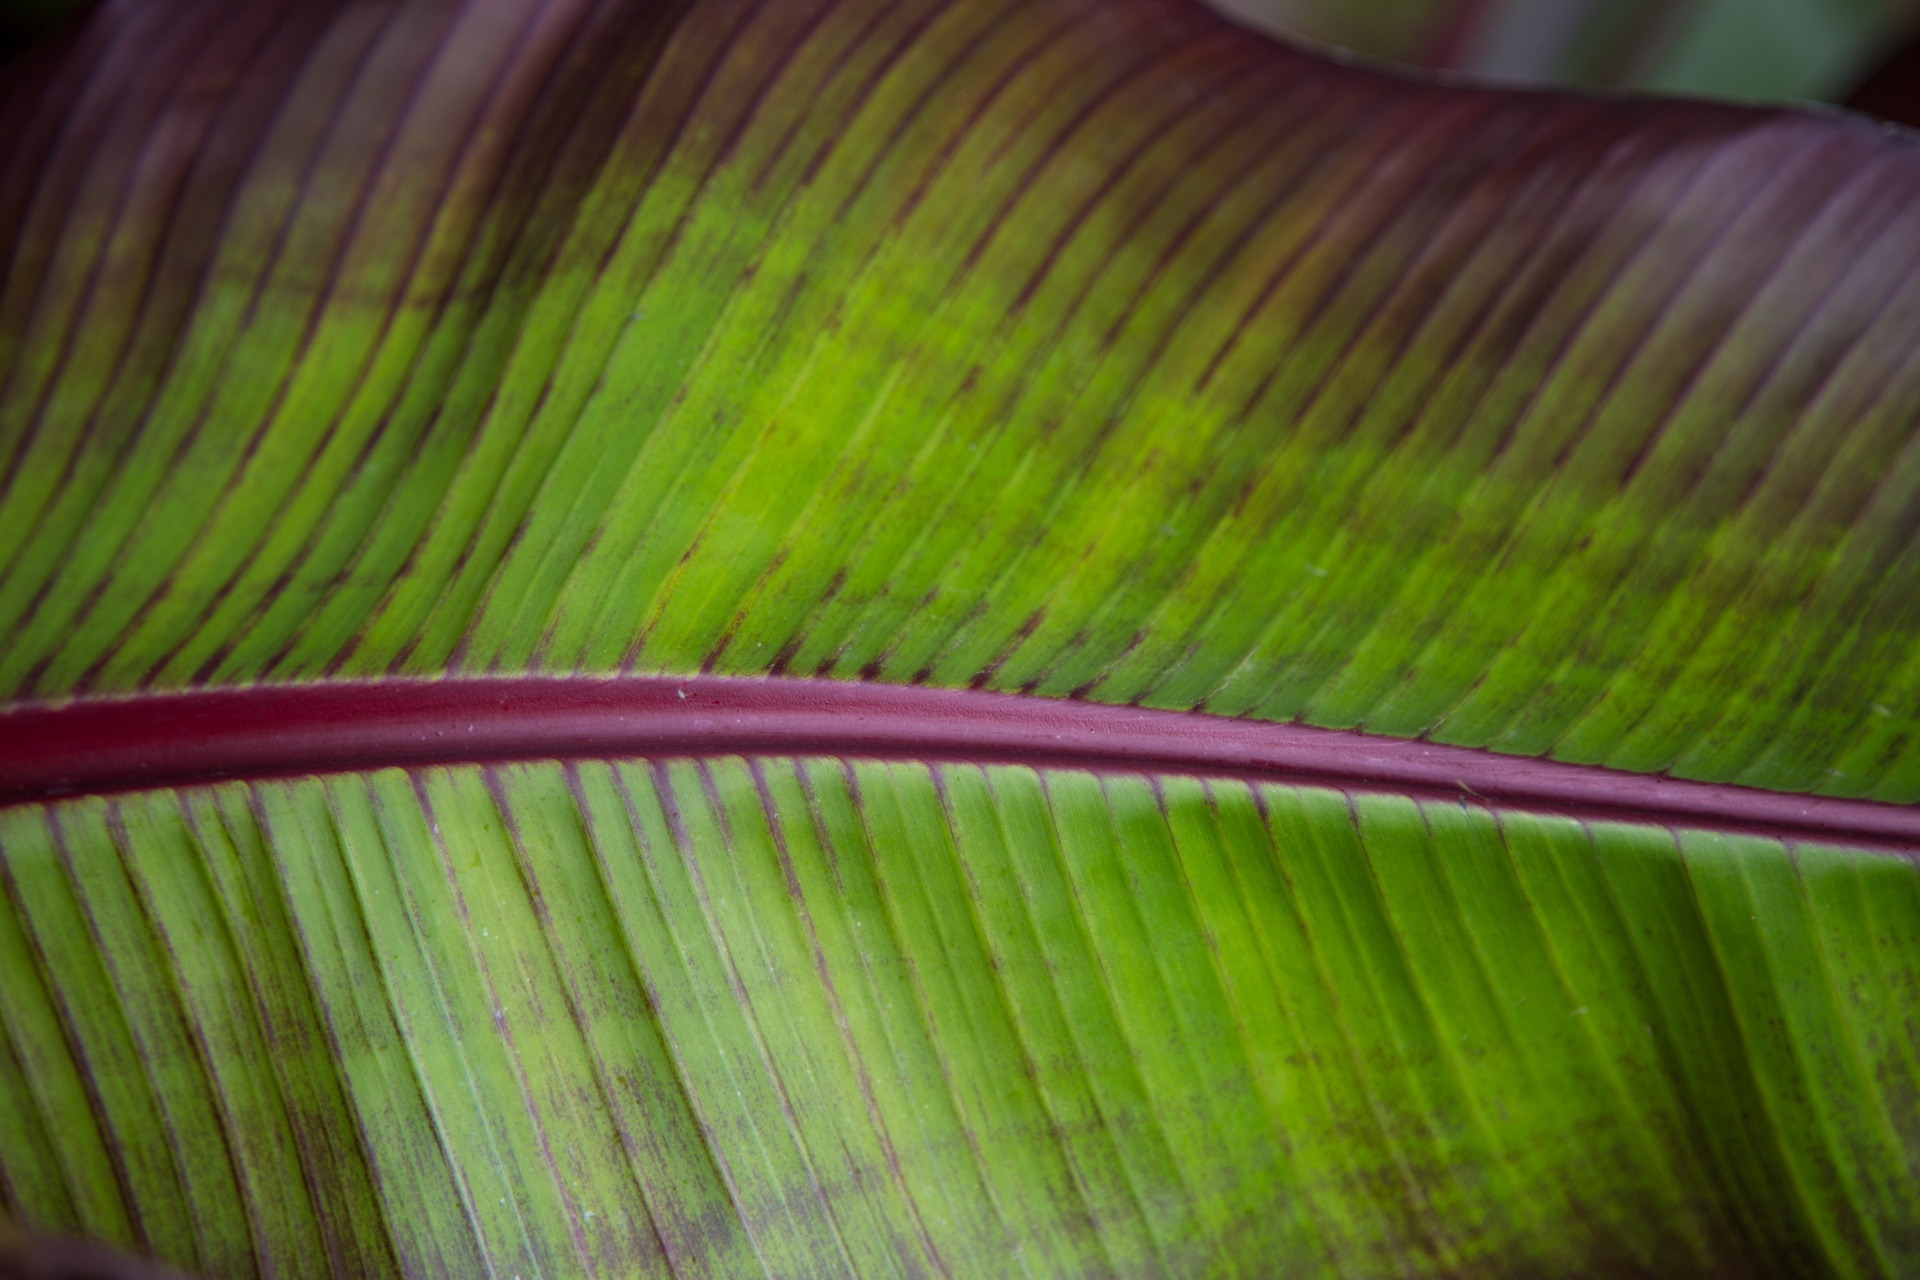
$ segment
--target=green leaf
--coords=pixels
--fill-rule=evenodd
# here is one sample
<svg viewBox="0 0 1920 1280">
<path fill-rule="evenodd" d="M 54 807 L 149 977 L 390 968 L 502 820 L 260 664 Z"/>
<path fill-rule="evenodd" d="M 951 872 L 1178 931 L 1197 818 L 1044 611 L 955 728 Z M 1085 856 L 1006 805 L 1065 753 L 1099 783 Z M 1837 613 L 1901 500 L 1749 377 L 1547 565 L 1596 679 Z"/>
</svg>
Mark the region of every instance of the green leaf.
<svg viewBox="0 0 1920 1280">
<path fill-rule="evenodd" d="M 1415 1270 L 1903 1273 L 1912 1267 L 1917 1157 L 1910 999 L 1920 947 L 1920 882 L 1910 861 L 1832 847 L 1488 811 L 1476 805 L 1180 777 L 768 757 L 441 768 L 77 800 L 5 811 L 7 991 L 0 998 L 15 1068 L 1 1149 L 15 1211 L 227 1276 L 271 1264 L 345 1271 L 1047 1274 Z"/>
<path fill-rule="evenodd" d="M 358 4 L 153 0 L 110 6 L 0 76 L 0 815 L 0 1216 L 34 1236 L 83 1236 L 209 1276 L 1608 1274 L 1901 1276 L 1920 1270 L 1920 863 L 1920 558 L 1920 151 L 1847 117 L 1426 86 L 1319 62 L 1174 0 L 386 1 Z"/>
<path fill-rule="evenodd" d="M 1916 470 L 1903 449 L 1920 375 L 1910 358 L 1913 150 L 1861 126 L 1803 117 L 1411 87 L 1306 61 L 1183 7 L 1111 10 L 1091 46 L 1059 15 L 786 6 L 754 21 L 697 8 L 677 25 L 621 5 L 520 31 L 493 12 L 400 7 L 390 24 L 250 10 L 217 51 L 249 68 L 221 98 L 158 77 L 121 89 L 109 70 L 153 36 L 133 21 L 97 37 L 98 80 L 22 81 L 5 330 L 0 690 L 15 698 L 333 676 L 504 671 L 799 673 L 1024 690 L 1369 729 L 1681 775 L 1903 800 L 1920 794 L 1907 542 Z"/>
</svg>

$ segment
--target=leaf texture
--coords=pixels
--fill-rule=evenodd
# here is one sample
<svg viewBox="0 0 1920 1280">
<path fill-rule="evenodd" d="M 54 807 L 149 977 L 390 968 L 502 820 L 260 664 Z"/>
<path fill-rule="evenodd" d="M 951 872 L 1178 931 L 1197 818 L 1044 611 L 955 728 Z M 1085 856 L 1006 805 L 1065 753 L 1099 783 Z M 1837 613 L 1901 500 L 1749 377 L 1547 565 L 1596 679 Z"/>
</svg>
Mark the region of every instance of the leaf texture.
<svg viewBox="0 0 1920 1280">
<path fill-rule="evenodd" d="M 1920 795 L 1913 567 L 1920 161 L 1911 143 L 1838 118 L 1417 86 L 1312 61 L 1174 2 L 698 4 L 684 14 L 608 0 L 238 8 L 181 2 L 115 8 L 10 82 L 3 218 L 13 250 L 0 300 L 0 694 L 17 699 L 329 676 L 503 672 L 785 672 L 1010 689 L 1348 727 L 1701 778 L 1904 801 Z"/>
<path fill-rule="evenodd" d="M 151 1249 L 216 1276 L 306 1271 L 327 1255 L 335 1274 L 934 1275 L 1396 1273 L 1902 1274 L 1914 1268 L 1920 1185 L 1913 994 L 1920 979 L 1920 880 L 1911 861 L 1826 847 L 1491 812 L 1477 805 L 1126 773 L 739 757 L 380 772 L 17 806 L 0 817 L 4 885 L 0 1186 L 36 1220 Z"/>
<path fill-rule="evenodd" d="M 491 699 L 490 676 L 674 677 L 647 687 L 688 725 L 713 712 L 683 691 L 799 676 L 888 687 L 906 703 L 1005 691 L 1038 722 L 1071 699 L 1391 737 L 1537 771 L 1592 766 L 1733 785 L 1700 821 L 1582 818 L 1536 802 L 1275 767 L 1078 767 L 1064 731 L 1022 763 L 857 749 L 852 731 L 752 750 L 464 748 L 458 724 L 383 723 L 384 760 L 356 757 L 352 714 L 284 775 L 247 758 L 97 780 L 83 796 L 0 777 L 0 1213 L 26 1229 L 102 1240 L 208 1276 L 383 1276 L 1913 1275 L 1920 1253 L 1920 860 L 1857 831 L 1769 838 L 1741 826 L 1742 797 L 1831 814 L 1920 799 L 1920 343 L 1920 151 L 1856 118 L 1415 84 L 1333 65 L 1254 37 L 1185 0 L 246 0 L 113 0 L 0 76 L 0 731 L 18 761 L 65 715 L 154 719 L 314 690 L 379 713 L 395 687 Z"/>
</svg>

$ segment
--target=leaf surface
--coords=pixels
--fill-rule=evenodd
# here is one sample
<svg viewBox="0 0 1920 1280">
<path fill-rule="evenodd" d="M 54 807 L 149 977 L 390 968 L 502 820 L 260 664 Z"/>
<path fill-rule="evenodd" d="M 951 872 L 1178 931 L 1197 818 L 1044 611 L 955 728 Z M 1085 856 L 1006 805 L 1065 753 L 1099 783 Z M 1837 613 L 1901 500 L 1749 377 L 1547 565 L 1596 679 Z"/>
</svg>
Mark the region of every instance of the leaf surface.
<svg viewBox="0 0 1920 1280">
<path fill-rule="evenodd" d="M 31 1087 L 10 1088 L 6 1169 L 19 1211 L 225 1275 L 336 1256 L 344 1270 L 574 1272 L 835 1274 L 1266 1273 L 1278 1258 L 1308 1270 L 1616 1269 L 1690 1274 L 1778 1268 L 1897 1274 L 1912 1266 L 1914 1065 L 1898 988 L 1920 946 L 1920 887 L 1911 862 L 1831 847 L 1487 811 L 1475 805 L 1171 776 L 776 757 L 445 768 L 191 789 L 7 809 L 6 1026 Z M 55 1110 L 56 1098 L 91 1091 L 97 1107 Z"/>
<path fill-rule="evenodd" d="M 1439 87 L 1339 67 L 1263 41 L 1186 2 L 415 0 L 354 4 L 113 3 L 0 79 L 0 983 L 0 1212 L 35 1232 L 89 1236 L 208 1275 L 1887 1275 L 1920 1269 L 1920 800 L 1919 507 L 1920 152 L 1845 116 Z M 765 733 L 753 700 L 814 710 Z"/>
<path fill-rule="evenodd" d="M 976 685 L 1331 724 L 1713 779 L 1904 800 L 1916 793 L 1910 565 L 1914 153 L 1858 125 L 1785 115 L 1422 88 L 1312 63 L 1182 6 L 1152 4 L 998 17 L 991 6 L 694 11 L 676 25 L 628 6 L 521 14 L 427 6 L 343 13 L 319 40 L 314 13 L 229 24 L 217 52 L 252 69 L 224 98 L 157 83 L 126 102 L 105 63 L 143 38 L 133 20 L 100 36 L 101 77 L 73 108 L 21 76 L 19 161 L 45 133 L 97 126 L 95 146 L 49 150 L 21 172 L 7 302 L 0 687 L 16 698 L 384 673 L 770 671 Z M 601 77 L 558 70 L 593 41 Z"/>
</svg>

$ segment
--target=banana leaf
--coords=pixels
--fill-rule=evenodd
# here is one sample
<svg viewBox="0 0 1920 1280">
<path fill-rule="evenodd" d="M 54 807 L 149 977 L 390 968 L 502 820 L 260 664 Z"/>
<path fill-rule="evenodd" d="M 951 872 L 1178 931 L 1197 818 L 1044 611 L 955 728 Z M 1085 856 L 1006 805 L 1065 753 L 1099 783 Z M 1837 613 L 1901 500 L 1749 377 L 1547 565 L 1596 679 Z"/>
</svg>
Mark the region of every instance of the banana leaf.
<svg viewBox="0 0 1920 1280">
<path fill-rule="evenodd" d="M 0 74 L 0 1273 L 244 1276 L 1905 1276 L 1920 1273 L 1920 158 L 1911 138 L 1846 115 L 1436 85 L 1339 65 L 1257 37 L 1187 0 L 110 0 Z"/>
</svg>

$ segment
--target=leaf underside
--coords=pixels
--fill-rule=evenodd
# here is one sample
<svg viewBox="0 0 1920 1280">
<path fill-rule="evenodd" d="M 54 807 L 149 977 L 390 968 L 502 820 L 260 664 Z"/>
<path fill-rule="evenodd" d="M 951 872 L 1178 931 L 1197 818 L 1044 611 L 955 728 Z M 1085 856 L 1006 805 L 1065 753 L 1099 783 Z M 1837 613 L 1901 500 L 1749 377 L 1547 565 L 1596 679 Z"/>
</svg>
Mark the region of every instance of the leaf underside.
<svg viewBox="0 0 1920 1280">
<path fill-rule="evenodd" d="M 1343 728 L 1721 783 L 1911 804 L 1920 791 L 1920 150 L 1857 119 L 1413 84 L 1318 62 L 1173 0 L 545 0 L 113 0 L 0 79 L 0 706 L 196 688 L 513 674 L 800 676 L 998 690 Z M 819 754 L 554 760 L 266 778 L 0 806 L 0 1215 L 222 1276 L 900 1275 L 1915 1275 L 1920 1254 L 1920 861 L 1861 848 L 1658 826 L 1188 773 L 870 760 L 823 742 Z"/>
</svg>

